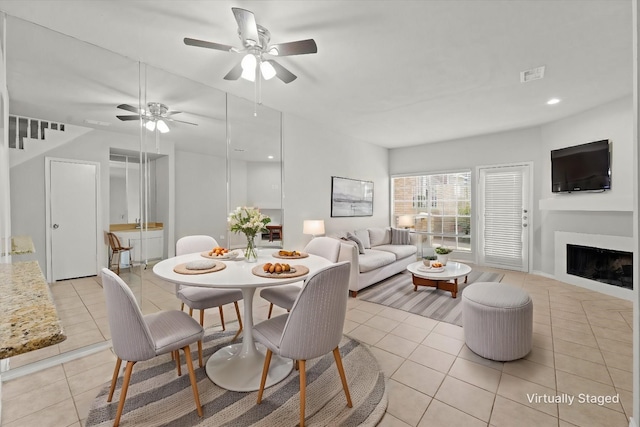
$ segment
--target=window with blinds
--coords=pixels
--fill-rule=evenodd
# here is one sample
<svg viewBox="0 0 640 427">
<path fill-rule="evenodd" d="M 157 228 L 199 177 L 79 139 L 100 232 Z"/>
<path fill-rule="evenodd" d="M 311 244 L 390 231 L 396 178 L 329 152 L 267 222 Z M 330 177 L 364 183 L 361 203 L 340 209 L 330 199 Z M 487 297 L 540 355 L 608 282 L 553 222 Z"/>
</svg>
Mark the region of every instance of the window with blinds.
<svg viewBox="0 0 640 427">
<path fill-rule="evenodd" d="M 392 177 L 392 216 L 394 226 L 398 227 L 409 226 L 424 237 L 422 241 L 432 247 L 439 246 L 445 246 L 458 250 L 471 251 L 471 170 L 461 172 Z"/>
</svg>

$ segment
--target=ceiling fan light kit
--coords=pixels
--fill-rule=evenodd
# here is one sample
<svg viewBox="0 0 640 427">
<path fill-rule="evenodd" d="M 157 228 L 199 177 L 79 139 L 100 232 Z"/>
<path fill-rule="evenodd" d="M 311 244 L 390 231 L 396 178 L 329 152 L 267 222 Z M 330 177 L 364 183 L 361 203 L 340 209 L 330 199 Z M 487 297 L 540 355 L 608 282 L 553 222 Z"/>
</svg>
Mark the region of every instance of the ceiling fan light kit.
<svg viewBox="0 0 640 427">
<path fill-rule="evenodd" d="M 166 104 L 158 102 L 149 102 L 147 105 L 147 109 L 142 109 L 126 104 L 121 104 L 117 106 L 117 108 L 136 113 L 138 115 L 120 116 L 122 115 L 115 116 L 122 121 L 129 121 L 142 120 L 145 128 L 150 131 L 158 130 L 161 133 L 166 133 L 170 131 L 169 125 L 166 122 L 174 122 L 187 124 L 197 126 L 197 124 L 185 121 L 173 119 L 168 116 L 181 113 L 181 111 L 170 111 Z"/>
<path fill-rule="evenodd" d="M 231 8 L 238 25 L 238 34 L 242 42 L 243 48 L 238 49 L 228 45 L 189 38 L 183 38 L 186 45 L 236 53 L 247 52 L 240 62 L 223 77 L 227 80 L 235 80 L 242 78 L 256 83 L 259 72 L 263 79 L 269 80 L 276 76 L 285 83 L 290 83 L 298 77 L 283 66 L 271 59 L 264 59 L 264 55 L 279 56 L 277 57 L 317 53 L 317 46 L 314 40 L 310 39 L 278 44 L 269 45 L 271 37 L 269 30 L 257 23 L 254 14 L 247 10 L 239 8 Z"/>
</svg>

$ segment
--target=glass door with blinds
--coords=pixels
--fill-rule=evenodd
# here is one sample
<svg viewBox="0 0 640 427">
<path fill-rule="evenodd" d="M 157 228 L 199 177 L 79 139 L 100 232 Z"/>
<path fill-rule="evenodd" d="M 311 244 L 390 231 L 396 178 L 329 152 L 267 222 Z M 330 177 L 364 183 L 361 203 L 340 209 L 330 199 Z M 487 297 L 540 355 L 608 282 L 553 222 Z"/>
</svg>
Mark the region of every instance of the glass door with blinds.
<svg viewBox="0 0 640 427">
<path fill-rule="evenodd" d="M 529 268 L 529 250 L 531 213 L 530 208 L 531 202 L 530 197 L 531 191 L 530 164 L 495 166 L 478 168 L 478 258 L 479 264 L 488 266 L 528 272 Z"/>
</svg>

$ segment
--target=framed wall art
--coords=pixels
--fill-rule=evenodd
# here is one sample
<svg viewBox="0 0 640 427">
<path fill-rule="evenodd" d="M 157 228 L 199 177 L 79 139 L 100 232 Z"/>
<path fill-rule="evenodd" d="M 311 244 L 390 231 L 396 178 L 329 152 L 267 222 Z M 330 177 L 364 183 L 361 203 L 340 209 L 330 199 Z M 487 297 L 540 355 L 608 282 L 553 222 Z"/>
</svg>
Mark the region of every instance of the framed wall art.
<svg viewBox="0 0 640 427">
<path fill-rule="evenodd" d="M 369 216 L 373 216 L 373 182 L 332 176 L 331 209 L 331 217 L 348 217 Z"/>
</svg>

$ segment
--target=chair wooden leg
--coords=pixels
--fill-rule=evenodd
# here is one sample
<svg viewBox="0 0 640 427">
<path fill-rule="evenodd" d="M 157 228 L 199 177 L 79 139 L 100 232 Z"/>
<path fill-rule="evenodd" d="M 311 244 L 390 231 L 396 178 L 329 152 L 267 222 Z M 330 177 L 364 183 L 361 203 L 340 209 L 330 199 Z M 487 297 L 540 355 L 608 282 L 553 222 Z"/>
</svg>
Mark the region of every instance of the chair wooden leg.
<svg viewBox="0 0 640 427">
<path fill-rule="evenodd" d="M 179 310 L 183 311 L 184 309 L 184 302 L 182 302 L 181 305 L 181 309 Z"/>
<path fill-rule="evenodd" d="M 266 318 L 270 319 L 271 317 L 274 304 L 272 303 L 270 303 L 268 314 L 268 317 Z"/>
<path fill-rule="evenodd" d="M 121 256 L 119 250 L 117 253 L 117 275 L 120 275 L 120 258 Z"/>
<path fill-rule="evenodd" d="M 203 417 L 203 413 L 201 405 L 197 386 L 197 382 L 194 370 L 192 361 L 190 355 L 190 349 L 188 345 L 182 348 L 183 349 L 187 363 L 187 368 L 188 366 L 190 380 L 193 392 L 197 410 L 199 417 Z"/>
<path fill-rule="evenodd" d="M 200 312 L 200 325 L 204 327 L 204 314 L 205 310 L 203 309 L 201 309 Z"/>
<path fill-rule="evenodd" d="M 203 366 L 202 347 L 202 342 L 200 339 L 197 343 L 198 349 L 199 367 L 202 368 Z"/>
<path fill-rule="evenodd" d="M 300 378 L 300 427 L 304 427 L 305 413 L 306 389 L 306 371 L 305 360 L 299 360 L 300 368 L 299 372 Z"/>
<path fill-rule="evenodd" d="M 239 302 L 235 301 L 234 304 L 238 321 L 239 327 L 238 331 L 237 331 L 232 340 L 233 341 L 235 341 L 243 330 L 243 326 L 238 303 Z"/>
<path fill-rule="evenodd" d="M 219 313 L 221 322 L 222 330 L 223 331 L 225 331 L 226 330 L 224 321 L 224 317 L 223 310 L 222 306 L 219 306 Z"/>
<path fill-rule="evenodd" d="M 293 361 L 295 362 L 294 364 L 295 370 L 299 370 L 299 361 L 297 360 Z"/>
<path fill-rule="evenodd" d="M 333 351 L 333 353 L 340 376 L 347 401 L 347 405 L 350 409 L 352 407 L 352 403 L 348 386 L 341 358 L 338 346 Z"/>
<path fill-rule="evenodd" d="M 265 358 L 259 391 L 258 392 L 257 401 L 257 405 L 261 403 L 263 393 L 266 382 L 267 377 L 270 363 L 272 355 L 272 351 L 269 349 L 266 350 Z"/>
<path fill-rule="evenodd" d="M 192 318 L 193 314 L 193 309 L 191 308 L 189 308 L 189 314 Z"/>
<path fill-rule="evenodd" d="M 116 416 L 114 422 L 114 427 L 118 427 L 120 419 L 122 414 L 127 393 L 133 366 L 136 362 L 132 361 L 128 361 L 126 366 L 124 378 L 118 406 Z"/>
<path fill-rule="evenodd" d="M 122 360 L 118 357 L 117 359 L 112 379 L 110 390 L 108 397 L 107 402 L 111 402 L 115 388 L 116 383 L 119 372 L 121 365 Z"/>
<path fill-rule="evenodd" d="M 175 359 L 178 376 L 181 376 L 181 367 L 179 351 L 177 350 L 173 352 Z"/>
</svg>

